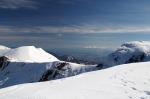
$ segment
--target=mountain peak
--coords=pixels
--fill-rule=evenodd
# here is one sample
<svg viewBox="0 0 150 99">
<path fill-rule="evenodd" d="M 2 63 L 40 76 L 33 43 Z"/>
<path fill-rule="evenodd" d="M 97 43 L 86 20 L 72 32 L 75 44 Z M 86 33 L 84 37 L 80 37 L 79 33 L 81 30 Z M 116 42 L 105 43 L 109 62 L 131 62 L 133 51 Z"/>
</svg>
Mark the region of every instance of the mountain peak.
<svg viewBox="0 0 150 99">
<path fill-rule="evenodd" d="M 23 46 L 16 48 L 12 49 L 10 48 L 6 48 L 9 50 L 1 51 L 0 52 L 0 56 L 5 56 L 9 58 L 11 60 L 9 61 L 22 62 L 45 62 L 58 61 L 58 59 L 52 55 L 48 53 L 41 48 L 37 48 L 34 46 Z M 5 49 L 4 48 L 6 47 L 1 46 L 3 47 L 0 47 L 1 48 Z"/>
</svg>

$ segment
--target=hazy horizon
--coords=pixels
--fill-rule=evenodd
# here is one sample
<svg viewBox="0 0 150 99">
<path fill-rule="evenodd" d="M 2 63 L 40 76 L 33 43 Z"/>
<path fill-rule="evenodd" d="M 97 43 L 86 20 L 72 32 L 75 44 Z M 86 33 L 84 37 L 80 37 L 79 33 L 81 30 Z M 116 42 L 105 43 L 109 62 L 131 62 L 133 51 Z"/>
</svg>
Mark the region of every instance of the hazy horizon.
<svg viewBox="0 0 150 99">
<path fill-rule="evenodd" d="M 29 34 L 25 33 L 24 34 L 20 34 L 16 33 L 18 34 L 1 34 L 0 39 L 0 44 L 6 46 L 10 47 L 29 46 L 33 46 L 40 47 L 47 50 L 52 49 L 73 49 L 106 49 L 108 48 L 113 49 L 118 47 L 122 44 L 126 42 L 135 41 L 148 41 L 150 38 L 150 34 L 146 33 L 115 33 L 117 34 L 111 33 L 94 33 L 90 34 L 70 33 L 33 33 L 32 36 L 29 32 Z"/>
<path fill-rule="evenodd" d="M 150 25 L 149 21 L 150 13 L 149 7 L 150 1 L 146 0 L 86 0 L 0 0 L 0 44 L 10 47 L 17 47 L 27 45 L 32 45 L 37 47 L 41 47 L 47 50 L 53 49 L 60 50 L 68 49 L 72 50 L 77 49 L 77 50 L 86 49 L 112 49 L 120 46 L 122 43 L 132 41 L 139 41 L 143 40 L 150 41 Z"/>
</svg>

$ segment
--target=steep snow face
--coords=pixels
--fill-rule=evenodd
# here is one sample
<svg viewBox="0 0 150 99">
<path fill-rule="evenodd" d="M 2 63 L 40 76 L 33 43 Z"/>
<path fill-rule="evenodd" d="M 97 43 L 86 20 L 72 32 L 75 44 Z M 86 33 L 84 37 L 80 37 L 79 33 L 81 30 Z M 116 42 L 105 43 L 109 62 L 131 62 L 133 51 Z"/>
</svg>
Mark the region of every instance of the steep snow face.
<svg viewBox="0 0 150 99">
<path fill-rule="evenodd" d="M 146 62 L 144 63 L 136 63 L 117 66 L 107 69 L 92 72 L 83 74 L 76 76 L 63 79 L 59 80 L 45 82 L 39 83 L 33 83 L 29 84 L 17 85 L 12 87 L 6 88 L 0 90 L 0 99 L 150 99 L 150 71 L 149 73 L 150 67 L 150 62 Z"/>
<path fill-rule="evenodd" d="M 58 59 L 52 55 L 46 52 L 42 49 L 40 48 L 36 48 L 33 46 L 24 46 L 13 49 L 2 47 L 0 45 L 0 56 L 5 56 L 9 58 L 11 60 L 9 61 L 22 62 L 47 62 L 58 61 Z"/>
<path fill-rule="evenodd" d="M 0 70 L 0 88 L 3 88 L 9 86 L 18 84 L 25 83 L 37 82 L 40 78 L 43 72 L 44 73 L 46 70 L 46 63 L 22 63 L 18 62 L 14 63 L 12 62 L 8 64 L 8 66 L 7 64 L 3 70 Z"/>
<path fill-rule="evenodd" d="M 108 55 L 107 59 L 105 63 L 105 65 L 110 66 L 122 64 L 129 63 L 137 62 L 148 61 L 150 60 L 150 42 L 146 41 L 137 41 L 133 42 L 128 42 L 124 44 L 122 44 L 120 48 L 119 48 L 115 51 L 109 55 Z"/>
<path fill-rule="evenodd" d="M 76 75 L 82 73 L 95 70 L 97 69 L 96 65 L 86 66 L 88 65 L 77 64 L 73 63 L 69 63 L 58 61 L 57 62 L 39 63 L 27 63 L 15 62 L 11 62 L 7 64 L 2 68 L 0 68 L 0 88 L 2 88 L 10 86 L 24 83 L 39 82 L 51 80 L 62 78 L 63 78 Z"/>
<path fill-rule="evenodd" d="M 100 69 L 97 67 L 97 65 L 88 65 L 78 64 L 66 62 L 61 61 L 52 55 L 46 52 L 42 49 L 40 48 L 36 48 L 33 46 L 24 46 L 16 48 L 13 49 L 2 46 L 0 46 L 0 56 L 6 56 L 4 57 L 0 57 L 1 58 L 0 67 L 0 88 L 2 88 L 18 84 L 35 82 L 51 80 L 63 78 L 76 75 L 82 73 Z M 9 60 L 9 61 L 6 60 L 10 59 Z"/>
</svg>

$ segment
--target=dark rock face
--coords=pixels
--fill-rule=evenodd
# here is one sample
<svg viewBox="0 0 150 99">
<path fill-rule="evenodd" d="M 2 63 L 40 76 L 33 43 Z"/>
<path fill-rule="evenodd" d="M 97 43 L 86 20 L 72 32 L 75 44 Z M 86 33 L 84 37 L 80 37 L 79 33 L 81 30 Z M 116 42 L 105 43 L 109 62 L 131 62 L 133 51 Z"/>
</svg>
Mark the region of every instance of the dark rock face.
<svg viewBox="0 0 150 99">
<path fill-rule="evenodd" d="M 38 81 L 40 82 L 45 81 L 57 79 L 64 78 L 77 75 L 85 72 L 88 72 L 97 70 L 102 69 L 102 66 L 101 65 L 97 66 L 95 65 L 83 66 L 77 67 L 79 66 L 72 66 L 74 65 L 66 62 L 55 62 L 49 66 L 46 71 L 45 70 L 41 76 Z"/>
<path fill-rule="evenodd" d="M 65 61 L 70 62 L 81 64 L 92 65 L 97 64 L 95 62 L 89 61 L 83 59 L 79 59 L 75 57 L 67 55 L 65 55 L 57 57 L 61 60 Z"/>
<path fill-rule="evenodd" d="M 49 79 L 53 79 L 58 78 L 56 76 L 60 75 L 58 76 L 62 75 L 61 72 L 61 71 L 65 71 L 64 67 L 69 64 L 65 62 L 60 63 L 62 62 L 58 63 L 52 66 L 53 68 L 50 69 L 45 72 L 42 76 L 39 81 L 41 82 L 42 81 L 48 81 Z"/>
<path fill-rule="evenodd" d="M 129 53 L 124 54 L 120 53 L 120 55 L 118 54 L 119 55 L 112 53 L 110 57 L 112 57 L 113 62 L 114 60 L 115 65 L 125 64 L 132 63 L 141 62 L 146 61 L 144 59 L 146 58 L 146 54 L 144 52 L 140 52 L 136 54 L 132 53 L 131 54 Z"/>
<path fill-rule="evenodd" d="M 7 57 L 3 56 L 1 57 L 0 58 L 0 69 L 2 70 L 9 64 L 8 60 L 9 60 Z"/>
<path fill-rule="evenodd" d="M 125 62 L 128 63 L 132 63 L 139 62 L 143 62 L 145 57 L 145 53 L 140 54 L 142 55 L 134 56 L 134 55 L 127 61 Z"/>
<path fill-rule="evenodd" d="M 104 65 L 101 63 L 96 66 L 98 70 L 104 69 L 103 68 Z"/>
</svg>

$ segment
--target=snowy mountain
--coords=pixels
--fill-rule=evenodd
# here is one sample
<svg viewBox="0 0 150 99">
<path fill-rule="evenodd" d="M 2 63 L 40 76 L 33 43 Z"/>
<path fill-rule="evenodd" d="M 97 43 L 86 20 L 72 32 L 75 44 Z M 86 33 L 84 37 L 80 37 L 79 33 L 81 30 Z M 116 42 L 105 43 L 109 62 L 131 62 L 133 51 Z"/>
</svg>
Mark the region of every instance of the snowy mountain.
<svg viewBox="0 0 150 99">
<path fill-rule="evenodd" d="M 33 63 L 15 62 L 10 62 L 4 66 L 0 68 L 0 88 L 2 88 L 10 86 L 24 83 L 39 82 L 51 80 L 62 78 L 63 78 L 76 75 L 82 73 L 96 70 L 100 69 L 96 66 L 98 65 L 88 65 L 78 64 L 66 62 L 58 61 L 54 61 L 56 62 L 40 63 Z"/>
<path fill-rule="evenodd" d="M 36 48 L 33 46 L 24 46 L 13 49 L 4 46 L 0 46 L 0 88 L 2 88 L 18 84 L 36 82 L 38 82 L 63 78 L 76 75 L 81 73 L 91 71 L 100 69 L 101 68 L 96 66 L 98 65 L 87 65 L 79 64 L 68 62 L 61 61 L 52 55 L 46 52 L 42 49 L 40 48 Z"/>
<path fill-rule="evenodd" d="M 104 62 L 103 64 L 95 65 L 87 65 L 79 64 L 68 62 L 61 61 L 52 55 L 46 52 L 42 49 L 40 48 L 36 48 L 33 46 L 25 46 L 12 49 L 4 46 L 0 46 L 0 88 L 2 88 L 14 85 L 26 83 L 37 82 L 41 82 L 45 81 L 58 79 L 73 76 L 81 73 L 98 70 L 103 68 L 110 67 L 114 66 L 114 65 L 130 63 L 137 62 L 149 61 L 150 59 L 150 42 L 143 41 L 141 42 L 135 41 L 137 42 L 129 42 L 124 44 L 119 48 L 108 56 Z M 8 58 L 9 60 L 6 59 Z"/>
<path fill-rule="evenodd" d="M 72 77 L 51 81 L 36 83 L 23 84 L 10 87 L 2 89 L 0 89 L 0 99 L 150 99 L 150 71 L 149 73 L 150 67 L 150 62 L 145 62 L 141 63 L 136 63 L 121 65 L 102 70 L 86 73 Z"/>
<path fill-rule="evenodd" d="M 34 47 L 35 46 L 24 46 L 12 49 L 4 46 L 0 46 L 0 56 L 4 56 L 8 58 L 10 58 L 8 59 L 12 62 L 35 62 L 37 63 L 46 62 L 59 61 L 57 58 L 50 54 L 44 51 L 43 49 Z"/>
<path fill-rule="evenodd" d="M 119 48 L 115 51 L 107 56 L 106 60 L 104 61 L 103 65 L 107 67 L 108 66 L 112 66 L 122 64 L 130 63 L 139 62 L 150 61 L 150 42 L 146 41 L 135 41 L 133 42 L 129 42 L 122 44 L 120 48 Z"/>
</svg>

